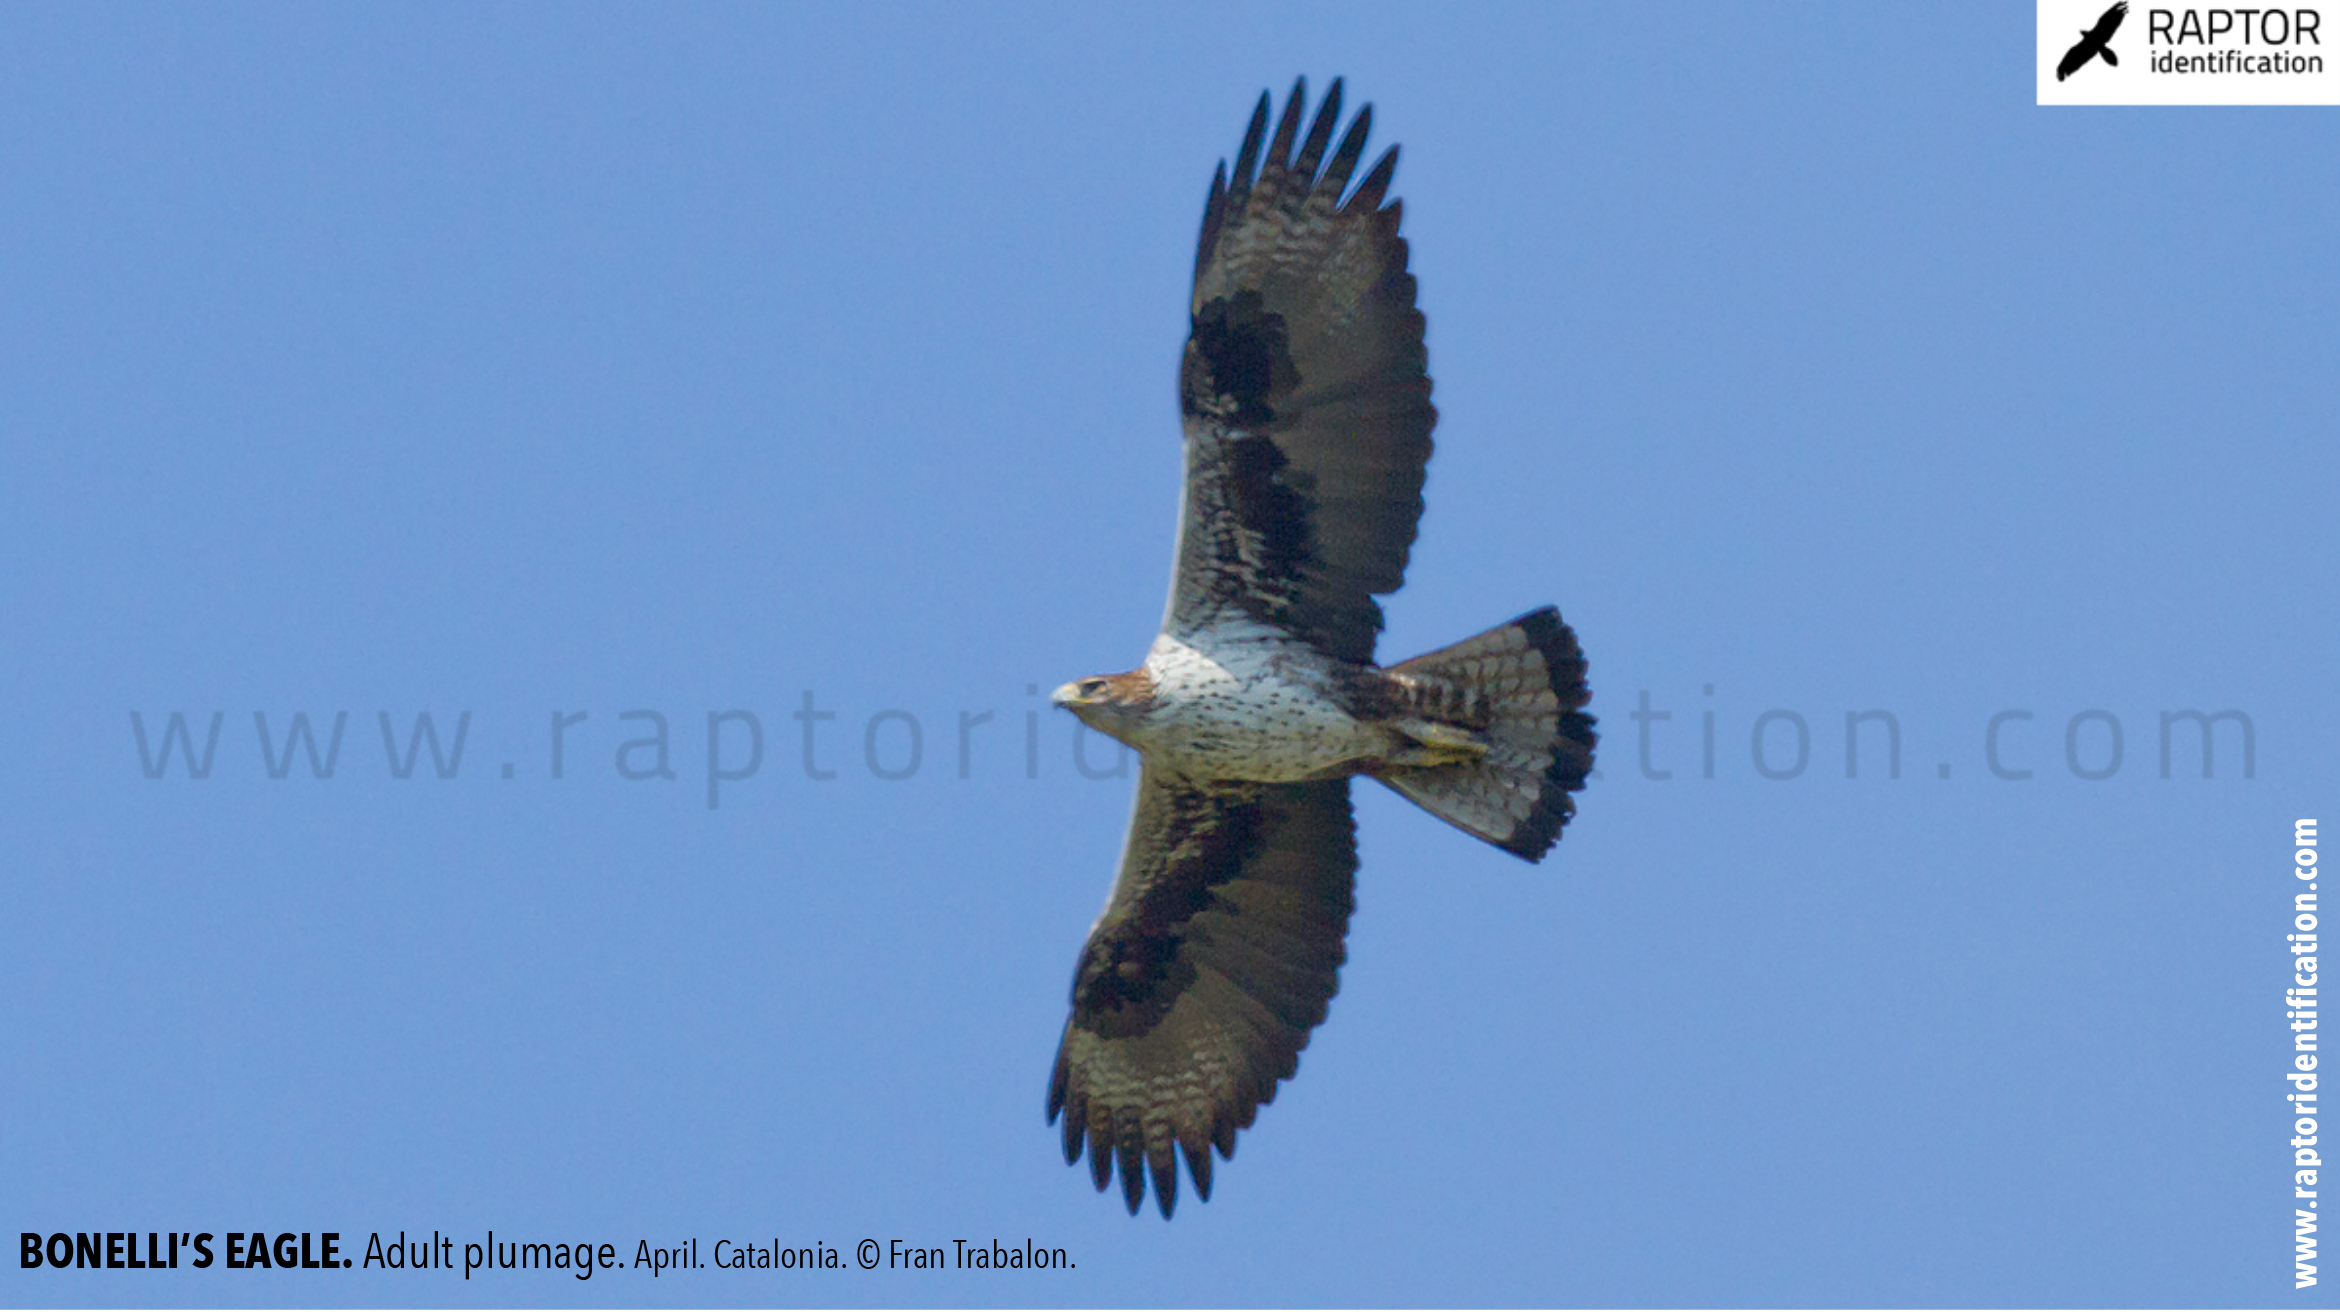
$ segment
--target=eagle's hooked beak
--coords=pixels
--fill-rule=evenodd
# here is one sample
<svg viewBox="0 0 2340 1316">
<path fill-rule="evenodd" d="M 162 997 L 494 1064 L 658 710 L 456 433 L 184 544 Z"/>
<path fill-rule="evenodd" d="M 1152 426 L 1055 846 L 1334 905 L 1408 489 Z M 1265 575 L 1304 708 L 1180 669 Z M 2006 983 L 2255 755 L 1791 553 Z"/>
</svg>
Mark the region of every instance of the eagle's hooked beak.
<svg viewBox="0 0 2340 1316">
<path fill-rule="evenodd" d="M 1052 704 L 1094 724 L 1094 717 L 1111 706 L 1112 694 L 1109 680 L 1101 677 L 1088 677 L 1057 687 L 1050 696 Z"/>
</svg>

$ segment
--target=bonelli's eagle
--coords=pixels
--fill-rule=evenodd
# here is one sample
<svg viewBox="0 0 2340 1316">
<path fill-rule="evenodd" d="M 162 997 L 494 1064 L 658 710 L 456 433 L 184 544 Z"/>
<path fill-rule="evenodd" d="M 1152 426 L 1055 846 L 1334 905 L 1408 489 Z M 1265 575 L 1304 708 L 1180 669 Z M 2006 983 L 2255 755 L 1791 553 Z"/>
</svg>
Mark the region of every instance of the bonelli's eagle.
<svg viewBox="0 0 2340 1316">
<path fill-rule="evenodd" d="M 1449 647 L 1384 669 L 1373 663 L 1382 614 L 1374 596 L 1399 589 L 1419 517 L 1435 415 L 1399 202 L 1385 200 L 1398 156 L 1394 146 L 1350 189 L 1369 132 L 1368 106 L 1333 146 L 1342 92 L 1337 80 L 1302 136 L 1305 83 L 1296 86 L 1270 139 L 1263 94 L 1233 164 L 1214 175 L 1202 223 L 1180 380 L 1187 472 L 1171 595 L 1162 630 L 1140 668 L 1063 685 L 1053 702 L 1141 752 L 1143 767 L 1119 878 L 1079 957 L 1047 1105 L 1069 1163 L 1087 1151 L 1100 1192 L 1118 1170 L 1129 1211 L 1138 1211 L 1149 1174 L 1163 1216 L 1175 1206 L 1180 1152 L 1198 1196 L 1210 1195 L 1214 1146 L 1222 1158 L 1286 1078 L 1336 990 L 1357 862 L 1349 779 L 1369 775 L 1464 831 L 1533 862 L 1544 856 L 1571 815 L 1596 745 L 1577 638 L 1548 606 Z"/>
</svg>

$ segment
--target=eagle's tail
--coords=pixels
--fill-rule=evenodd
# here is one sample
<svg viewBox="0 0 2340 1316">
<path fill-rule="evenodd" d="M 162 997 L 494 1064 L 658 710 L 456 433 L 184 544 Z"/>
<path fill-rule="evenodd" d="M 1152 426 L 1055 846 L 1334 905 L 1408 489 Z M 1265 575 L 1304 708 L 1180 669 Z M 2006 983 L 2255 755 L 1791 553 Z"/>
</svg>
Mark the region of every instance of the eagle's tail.
<svg viewBox="0 0 2340 1316">
<path fill-rule="evenodd" d="M 1431 767 L 1386 769 L 1378 779 L 1448 823 L 1532 862 L 1546 854 L 1575 809 L 1570 794 L 1583 787 L 1597 740 L 1592 717 L 1581 710 L 1588 699 L 1584 659 L 1575 636 L 1554 608 L 1545 607 L 1454 645 L 1404 662 L 1388 670 L 1410 679 L 1433 704 L 1422 712 L 1458 714 L 1486 749 L 1468 761 Z"/>
</svg>

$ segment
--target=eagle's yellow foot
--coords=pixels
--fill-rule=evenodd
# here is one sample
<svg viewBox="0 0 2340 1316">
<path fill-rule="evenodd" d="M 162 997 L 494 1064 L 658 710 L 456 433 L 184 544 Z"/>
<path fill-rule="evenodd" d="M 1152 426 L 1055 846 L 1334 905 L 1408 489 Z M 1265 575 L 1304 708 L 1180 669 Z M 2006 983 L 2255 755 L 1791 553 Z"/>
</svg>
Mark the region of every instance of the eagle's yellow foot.
<svg viewBox="0 0 2340 1316">
<path fill-rule="evenodd" d="M 1485 757 L 1488 745 L 1481 737 L 1463 728 L 1418 718 L 1393 719 L 1388 726 L 1416 744 L 1400 749 L 1392 759 L 1393 766 L 1431 767 L 1476 761 Z"/>
</svg>

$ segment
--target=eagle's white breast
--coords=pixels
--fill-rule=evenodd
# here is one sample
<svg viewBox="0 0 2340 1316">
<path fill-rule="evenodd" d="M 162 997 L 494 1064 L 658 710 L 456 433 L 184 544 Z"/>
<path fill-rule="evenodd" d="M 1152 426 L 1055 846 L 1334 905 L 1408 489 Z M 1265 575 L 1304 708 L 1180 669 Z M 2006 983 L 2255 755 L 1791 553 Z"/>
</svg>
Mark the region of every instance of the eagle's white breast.
<svg viewBox="0 0 2340 1316">
<path fill-rule="evenodd" d="M 1292 782 L 1316 777 L 1387 749 L 1387 734 L 1352 717 L 1334 693 L 1334 663 L 1316 650 L 1273 628 L 1244 617 L 1199 628 L 1183 636 L 1159 635 L 1144 665 L 1153 683 L 1153 705 L 1141 723 L 1141 749 L 1165 766 L 1197 778 Z"/>
</svg>

